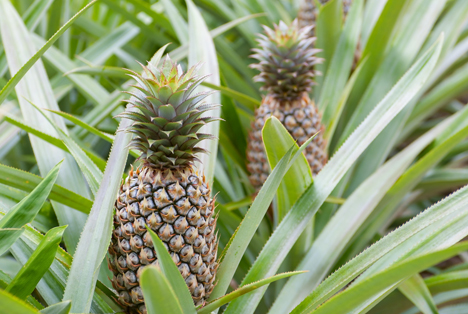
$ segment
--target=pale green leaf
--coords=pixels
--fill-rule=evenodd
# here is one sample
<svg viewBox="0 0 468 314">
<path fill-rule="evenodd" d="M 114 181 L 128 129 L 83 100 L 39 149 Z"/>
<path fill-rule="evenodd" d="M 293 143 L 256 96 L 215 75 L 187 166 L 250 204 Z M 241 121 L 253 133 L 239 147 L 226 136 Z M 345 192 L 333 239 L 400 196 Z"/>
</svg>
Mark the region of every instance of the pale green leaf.
<svg viewBox="0 0 468 314">
<path fill-rule="evenodd" d="M 239 297 L 243 295 L 261 287 L 262 286 L 269 284 L 278 280 L 305 273 L 302 271 L 297 271 L 293 272 L 289 272 L 276 275 L 259 281 L 251 284 L 246 285 L 226 295 L 207 304 L 196 312 L 199 314 L 209 314 L 213 311 L 225 304 L 226 304 Z"/>
<path fill-rule="evenodd" d="M 409 278 L 399 285 L 398 289 L 410 300 L 420 309 L 423 314 L 437 314 L 439 313 L 430 292 L 423 279 L 419 274 L 415 274 Z"/>
<path fill-rule="evenodd" d="M 328 125 L 331 118 L 337 110 L 341 96 L 339 92 L 344 89 L 353 65 L 354 56 L 361 28 L 363 9 L 363 0 L 354 0 L 344 26 L 344 30 L 341 34 L 335 50 L 329 62 L 328 68 L 320 94 L 320 99 L 317 106 L 324 114 L 322 120 L 325 125 Z"/>
<path fill-rule="evenodd" d="M 168 280 L 164 275 L 161 270 L 154 266 L 149 265 L 143 269 L 140 279 L 140 284 L 144 295 L 146 307 L 148 314 L 165 314 L 169 313 L 174 314 L 185 314 L 182 310 L 181 306 L 175 294 L 175 293 Z"/>
<path fill-rule="evenodd" d="M 26 192 L 31 192 L 41 183 L 42 178 L 33 174 L 17 169 L 0 164 L 0 183 L 19 189 Z M 86 214 L 90 211 L 92 204 L 90 200 L 79 195 L 56 184 L 55 183 L 49 196 L 50 199 L 71 207 Z"/>
<path fill-rule="evenodd" d="M 196 312 L 192 297 L 190 292 L 184 279 L 178 269 L 171 256 L 164 245 L 161 239 L 147 226 L 146 227 L 151 237 L 157 257 L 159 267 L 164 275 L 168 280 L 169 284 L 172 288 L 184 314 L 188 314 Z"/>
<path fill-rule="evenodd" d="M 35 189 L 26 197 L 7 213 L 0 221 L 0 228 L 21 228 L 26 224 L 31 222 L 37 214 L 46 200 L 57 178 L 61 164 L 61 162 L 55 166 Z"/>
<path fill-rule="evenodd" d="M 190 66 L 194 65 L 201 62 L 203 65 L 198 75 L 210 74 L 205 82 L 220 86 L 219 69 L 215 47 L 210 33 L 197 7 L 193 4 L 192 0 L 186 0 L 188 10 L 189 22 L 189 51 L 188 62 Z M 213 135 L 216 139 L 203 141 L 198 145 L 211 153 L 199 155 L 200 162 L 195 165 L 206 177 L 208 183 L 212 185 L 214 177 L 214 169 L 217 158 L 219 126 L 219 121 L 214 121 L 202 127 L 199 132 Z M 220 104 L 220 97 L 216 94 L 212 94 L 205 99 L 206 103 L 216 104 Z M 217 108 L 203 114 L 215 118 L 220 118 L 220 108 Z M 198 87 L 196 92 L 201 92 L 202 88 Z"/>
<path fill-rule="evenodd" d="M 22 234 L 24 231 L 24 229 L 14 228 L 1 228 L 0 231 L 0 255 L 3 255 L 13 244 Z"/>
<path fill-rule="evenodd" d="M 33 292 L 37 284 L 41 279 L 52 263 L 55 257 L 57 249 L 61 241 L 63 233 L 67 226 L 53 228 L 49 231 L 48 231 L 32 255 L 7 287 L 5 290 L 19 298 L 24 299 Z"/>
<path fill-rule="evenodd" d="M 390 268 L 376 274 L 347 289 L 329 300 L 313 311 L 296 308 L 293 313 L 315 313 L 319 314 L 343 312 L 351 312 L 363 302 L 371 295 L 378 291 L 382 290 L 401 280 L 421 271 L 435 264 L 451 257 L 463 251 L 468 249 L 468 243 L 464 242 L 446 249 L 424 254 L 401 262 L 396 264 Z"/>
<path fill-rule="evenodd" d="M 11 314 L 38 314 L 39 312 L 30 305 L 28 304 L 24 301 L 17 298 L 9 293 L 1 289 L 0 290 L 0 303 L 3 309 L 8 309 L 8 313 Z"/>
<path fill-rule="evenodd" d="M 98 0 L 93 0 L 86 6 L 80 11 L 76 14 L 53 35 L 39 51 L 36 52 L 33 57 L 26 62 L 21 68 L 3 88 L 0 92 L 0 104 L 5 100 L 8 95 L 15 87 L 21 79 L 28 71 L 37 61 L 53 44 L 73 23 L 76 19 L 95 3 Z M 5 23 L 2 27 L 2 29 L 7 27 Z M 2 0 L 3 4 L 8 0 Z M 6 36 L 3 33 L 2 36 Z"/>
<path fill-rule="evenodd" d="M 71 302 L 69 301 L 65 301 L 63 302 L 57 303 L 50 306 L 41 310 L 40 313 L 43 314 L 67 314 L 70 312 L 71 306 Z"/>
<path fill-rule="evenodd" d="M 44 117 L 55 129 L 59 136 L 59 137 L 67 147 L 69 151 L 72 155 L 80 168 L 86 179 L 90 187 L 92 194 L 95 195 L 99 188 L 101 180 L 103 175 L 101 171 L 96 165 L 71 138 L 56 125 L 53 120 L 48 117 L 41 109 L 31 102 L 30 102 Z"/>
<path fill-rule="evenodd" d="M 179 40 L 182 45 L 188 43 L 189 39 L 188 24 L 181 15 L 176 7 L 171 0 L 161 0 L 162 3 L 173 28 L 176 33 Z"/>
<path fill-rule="evenodd" d="M 283 178 L 277 193 L 278 203 L 278 215 L 275 222 L 277 225 L 302 194 L 313 181 L 312 174 L 308 163 L 304 155 L 301 155 L 289 169 Z M 292 154 L 295 154 L 299 148 L 290 134 L 277 118 L 267 119 L 262 131 L 262 135 L 269 164 L 272 169 L 275 167 L 288 150 L 289 147 L 294 147 Z"/>
</svg>

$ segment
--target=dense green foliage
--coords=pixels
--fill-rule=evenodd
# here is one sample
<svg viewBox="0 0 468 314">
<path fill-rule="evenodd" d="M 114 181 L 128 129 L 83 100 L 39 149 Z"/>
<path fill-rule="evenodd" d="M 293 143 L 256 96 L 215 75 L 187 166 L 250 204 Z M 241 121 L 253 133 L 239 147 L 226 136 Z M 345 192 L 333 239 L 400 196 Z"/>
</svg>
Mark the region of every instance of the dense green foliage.
<svg viewBox="0 0 468 314">
<path fill-rule="evenodd" d="M 301 0 L 231 0 L 0 0 L 0 221 L 0 313 L 117 313 L 123 310 L 116 302 L 105 260 L 112 230 L 112 209 L 124 173 L 141 153 L 128 148 L 133 135 L 123 132 L 132 122 L 119 117 L 134 83 L 123 67 L 142 74 L 140 63 L 157 67 L 166 53 L 186 69 L 201 62 L 199 75 L 210 75 L 195 92 L 218 91 L 206 97 L 209 112 L 215 122 L 205 126 L 199 132 L 213 135 L 220 140 L 202 141 L 200 147 L 212 153 L 197 156 L 218 203 L 219 263 L 217 284 L 206 307 L 195 308 L 173 263 L 160 242 L 155 245 L 161 265 L 141 272 L 141 284 L 149 313 L 209 313 L 221 307 L 220 313 L 425 313 L 465 313 L 468 306 L 467 243 L 462 241 L 468 234 L 468 169 L 468 109 L 465 105 L 468 88 L 468 0 L 354 0 L 347 14 L 343 15 L 343 0 L 332 0 L 318 7 L 315 30 L 317 55 L 325 60 L 314 68 L 321 72 L 310 95 L 321 112 L 330 159 L 321 172 L 313 179 L 301 149 L 280 122 L 274 118 L 267 120 L 262 134 L 272 172 L 255 198 L 246 165 L 247 135 L 263 92 L 253 78 L 258 72 L 249 66 L 256 61 L 250 57 L 263 24 L 271 28 L 281 20 L 289 25 L 296 17 Z"/>
</svg>

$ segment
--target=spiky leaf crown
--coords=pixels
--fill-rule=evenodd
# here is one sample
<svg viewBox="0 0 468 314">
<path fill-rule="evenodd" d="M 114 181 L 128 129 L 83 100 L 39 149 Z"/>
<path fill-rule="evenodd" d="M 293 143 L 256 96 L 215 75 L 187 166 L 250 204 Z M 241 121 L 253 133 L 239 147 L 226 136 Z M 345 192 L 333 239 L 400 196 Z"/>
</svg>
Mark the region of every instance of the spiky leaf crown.
<svg viewBox="0 0 468 314">
<path fill-rule="evenodd" d="M 129 75 L 135 79 L 138 84 L 135 92 L 127 92 L 134 97 L 127 101 L 131 106 L 119 116 L 133 121 L 132 125 L 125 130 L 135 134 L 129 146 L 141 152 L 140 159 L 144 161 L 145 165 L 161 169 L 174 169 L 189 166 L 196 160 L 195 153 L 206 153 L 206 150 L 196 146 L 201 140 L 213 138 L 213 135 L 198 132 L 203 125 L 218 119 L 209 117 L 202 117 L 203 113 L 219 106 L 210 104 L 200 104 L 211 92 L 202 92 L 192 95 L 193 91 L 207 76 L 197 76 L 198 66 L 194 66 L 184 73 L 180 65 L 176 64 L 167 56 L 159 69 L 149 63 L 147 67 L 142 65 L 145 74 L 143 76 L 131 70 Z M 138 108 L 138 113 L 132 108 Z"/>
<path fill-rule="evenodd" d="M 281 21 L 278 25 L 274 24 L 274 29 L 264 26 L 266 36 L 260 33 L 258 39 L 261 49 L 252 49 L 256 53 L 251 56 L 260 62 L 250 66 L 260 71 L 260 74 L 254 77 L 255 81 L 263 83 L 262 89 L 273 95 L 277 99 L 281 101 L 290 101 L 300 98 L 304 92 L 309 92 L 311 88 L 314 84 L 313 79 L 315 75 L 314 65 L 322 61 L 314 55 L 320 50 L 312 48 L 316 37 L 311 37 L 310 33 L 313 26 L 300 28 L 296 19 L 290 26 Z"/>
</svg>

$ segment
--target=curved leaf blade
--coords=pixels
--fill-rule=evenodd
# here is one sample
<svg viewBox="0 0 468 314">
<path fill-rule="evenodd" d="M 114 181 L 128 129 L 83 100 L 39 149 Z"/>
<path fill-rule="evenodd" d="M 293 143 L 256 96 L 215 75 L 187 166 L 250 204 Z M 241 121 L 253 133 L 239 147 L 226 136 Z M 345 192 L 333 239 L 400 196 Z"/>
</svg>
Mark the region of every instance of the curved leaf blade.
<svg viewBox="0 0 468 314">
<path fill-rule="evenodd" d="M 41 109 L 31 102 L 29 103 L 36 108 L 53 127 L 54 127 L 60 138 L 67 147 L 69 151 L 72 155 L 80 168 L 88 183 L 90 187 L 92 193 L 94 196 L 97 192 L 103 175 L 100 169 L 96 165 L 83 151 L 70 136 L 69 136 L 58 127 L 53 120 L 48 117 Z"/>
<path fill-rule="evenodd" d="M 9 81 L 3 88 L 0 92 L 0 104 L 5 100 L 8 95 L 15 87 L 22 78 L 35 63 L 53 44 L 73 23 L 75 20 L 94 4 L 98 0 L 94 0 L 89 3 L 81 10 L 77 13 L 55 33 L 44 45 L 44 46 L 35 53 L 32 58 L 27 61 L 21 68 Z M 1 1 L 7 1 L 3 0 Z"/>
<path fill-rule="evenodd" d="M 35 189 L 26 197 L 9 211 L 0 221 L 0 228 L 21 228 L 26 224 L 31 222 L 37 214 L 46 200 L 57 178 L 61 163 L 56 165 Z"/>
<path fill-rule="evenodd" d="M 406 280 L 398 287 L 400 291 L 420 309 L 423 314 L 437 314 L 439 313 L 431 294 L 423 279 L 419 274 L 415 274 Z"/>
<path fill-rule="evenodd" d="M 202 16 L 197 7 L 193 4 L 192 0 L 186 0 L 188 11 L 188 23 L 189 28 L 188 32 L 189 38 L 189 53 L 188 60 L 190 67 L 200 62 L 205 63 L 198 75 L 210 74 L 210 76 L 204 81 L 215 85 L 220 85 L 219 67 L 215 48 L 212 37 Z M 197 169 L 205 175 L 209 184 L 212 185 L 214 177 L 214 171 L 217 158 L 219 129 L 219 121 L 214 121 L 202 127 L 199 132 L 213 135 L 215 139 L 202 141 L 199 146 L 211 153 L 199 156 L 200 162 L 195 163 Z M 205 99 L 206 103 L 216 104 L 220 104 L 220 97 L 216 94 L 212 94 Z M 219 118 L 221 112 L 220 108 L 216 108 L 203 115 L 215 118 Z M 198 87 L 196 91 L 200 92 L 202 88 Z"/>
<path fill-rule="evenodd" d="M 259 281 L 254 283 L 249 284 L 239 288 L 236 290 L 226 295 L 207 304 L 196 312 L 199 314 L 209 314 L 213 311 L 222 306 L 243 295 L 261 287 L 281 279 L 287 278 L 293 276 L 304 273 L 304 271 L 296 271 L 294 272 L 289 272 L 276 275 Z"/>
<path fill-rule="evenodd" d="M 63 234 L 66 228 L 66 226 L 54 228 L 48 231 L 39 245 L 27 262 L 22 268 L 5 290 L 21 299 L 25 299 L 28 295 L 32 293 L 36 286 L 52 263 L 54 259 Z"/>
<path fill-rule="evenodd" d="M 40 313 L 24 301 L 17 298 L 4 290 L 0 289 L 0 303 L 4 309 L 8 309 L 10 314 L 37 314 Z"/>
<path fill-rule="evenodd" d="M 169 253 L 160 238 L 147 226 L 146 227 L 151 237 L 158 260 L 159 266 L 162 272 L 167 279 L 174 292 L 184 314 L 190 314 L 196 312 L 194 304 L 189 290 L 186 283 Z"/>
<path fill-rule="evenodd" d="M 362 303 L 366 301 L 368 297 L 394 284 L 403 279 L 421 271 L 429 267 L 468 249 L 468 242 L 463 242 L 449 248 L 425 254 L 403 261 L 364 280 L 352 286 L 333 297 L 314 311 L 304 311 L 300 312 L 296 310 L 292 313 L 302 313 L 329 314 L 341 312 L 351 312 Z"/>
<path fill-rule="evenodd" d="M 8 250 L 14 243 L 22 234 L 24 231 L 24 229 L 12 228 L 4 228 L 0 229 L 0 256 L 7 252 Z"/>
<path fill-rule="evenodd" d="M 36 175 L 0 164 L 0 183 L 19 189 L 26 192 L 32 192 L 40 183 L 44 179 Z M 92 203 L 90 200 L 67 189 L 61 186 L 54 184 L 48 198 L 87 214 L 91 210 Z"/>
<path fill-rule="evenodd" d="M 312 136 L 308 141 L 303 144 L 292 157 L 294 146 L 289 149 L 277 165 L 271 172 L 242 221 L 228 243 L 220 258 L 220 264 L 217 275 L 218 281 L 211 295 L 209 300 L 213 300 L 222 296 L 226 292 L 243 255 L 261 222 L 268 208 L 272 201 L 282 179 L 289 168 L 300 155 L 301 157 L 303 151 L 312 140 Z M 268 119 L 276 119 L 274 116 Z"/>
<path fill-rule="evenodd" d="M 174 314 L 184 314 L 180 304 L 171 286 L 161 270 L 154 266 L 149 265 L 143 269 L 140 280 L 140 284 L 144 295 L 146 308 L 149 314 L 165 314 L 169 313 Z"/>
<path fill-rule="evenodd" d="M 70 312 L 71 306 L 71 302 L 69 301 L 65 301 L 63 302 L 57 303 L 50 306 L 41 310 L 40 313 L 43 314 L 67 314 Z"/>
<path fill-rule="evenodd" d="M 278 224 L 286 214 L 287 212 L 307 188 L 313 181 L 312 174 L 308 162 L 303 154 L 297 160 L 289 169 L 283 178 L 277 193 L 278 203 L 278 215 L 275 222 Z M 299 149 L 293 138 L 278 119 L 275 118 L 267 120 L 262 131 L 262 136 L 264 143 L 265 149 L 271 169 L 275 167 L 288 150 L 288 147 L 294 147 L 293 154 Z"/>
</svg>

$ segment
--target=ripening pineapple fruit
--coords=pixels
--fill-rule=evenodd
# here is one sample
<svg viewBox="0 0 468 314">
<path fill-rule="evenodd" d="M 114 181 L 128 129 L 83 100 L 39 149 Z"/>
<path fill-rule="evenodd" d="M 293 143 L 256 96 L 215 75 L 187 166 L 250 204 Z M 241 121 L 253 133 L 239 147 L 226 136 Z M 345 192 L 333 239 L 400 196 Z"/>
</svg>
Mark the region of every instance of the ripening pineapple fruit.
<svg viewBox="0 0 468 314">
<path fill-rule="evenodd" d="M 138 83 L 137 89 L 128 102 L 131 106 L 120 116 L 134 121 L 126 131 L 135 134 L 129 146 L 141 152 L 142 167 L 129 172 L 128 176 L 120 188 L 119 194 L 115 203 L 114 230 L 109 250 L 111 257 L 108 264 L 113 274 L 112 283 L 119 295 L 118 301 L 125 307 L 128 313 L 146 313 L 142 291 L 139 285 L 139 276 L 146 265 L 157 264 L 157 259 L 151 238 L 144 226 L 149 226 L 162 240 L 184 278 L 196 305 L 203 304 L 213 290 L 217 267 L 217 239 L 215 232 L 216 218 L 213 217 L 214 199 L 210 198 L 210 188 L 204 177 L 195 170 L 193 165 L 196 153 L 206 153 L 203 149 L 195 146 L 202 140 L 213 138 L 208 134 L 203 134 L 198 132 L 202 126 L 217 119 L 201 116 L 207 111 L 213 109 L 217 105 L 199 104 L 209 93 L 205 92 L 192 94 L 195 89 L 206 77 L 197 76 L 197 67 L 192 67 L 184 74 L 181 67 L 166 57 L 161 68 L 157 69 L 150 64 L 144 68 L 145 77 L 132 71 L 131 75 Z"/>
<path fill-rule="evenodd" d="M 314 2 L 317 0 L 302 0 L 299 9 L 298 14 L 299 26 L 302 27 L 313 25 L 315 25 L 318 12 L 318 9 Z M 343 6 L 344 16 L 346 16 L 352 3 L 352 0 L 343 0 Z M 328 0 L 318 0 L 323 5 L 330 1 Z"/>
<path fill-rule="evenodd" d="M 300 29 L 296 20 L 289 26 L 281 22 L 272 29 L 264 27 L 266 35 L 259 35 L 258 41 L 262 49 L 254 49 L 255 54 L 251 57 L 258 59 L 259 63 L 251 65 L 261 73 L 255 77 L 255 81 L 263 83 L 262 89 L 268 92 L 255 114 L 255 118 L 250 132 L 247 155 L 251 183 L 258 190 L 266 179 L 270 171 L 263 145 L 261 132 L 265 122 L 270 116 L 274 116 L 280 120 L 295 140 L 301 145 L 314 134 L 324 129 L 321 123 L 321 116 L 308 94 L 312 87 L 315 74 L 314 66 L 321 60 L 314 55 L 319 50 L 312 48 L 315 38 L 310 36 L 311 26 Z M 314 175 L 318 173 L 326 162 L 327 158 L 325 142 L 320 132 L 313 140 L 304 152 Z"/>
</svg>

